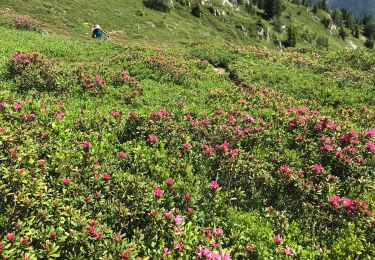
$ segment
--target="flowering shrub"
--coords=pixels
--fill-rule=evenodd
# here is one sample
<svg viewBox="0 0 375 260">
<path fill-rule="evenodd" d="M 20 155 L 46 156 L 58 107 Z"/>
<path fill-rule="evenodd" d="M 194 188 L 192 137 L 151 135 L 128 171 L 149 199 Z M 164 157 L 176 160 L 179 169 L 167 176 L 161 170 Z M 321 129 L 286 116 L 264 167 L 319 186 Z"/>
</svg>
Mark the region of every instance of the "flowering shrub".
<svg viewBox="0 0 375 260">
<path fill-rule="evenodd" d="M 211 65 L 159 57 L 152 52 L 133 59 L 115 59 L 113 67 L 96 63 L 75 64 L 56 74 L 49 75 L 57 65 L 36 54 L 16 53 L 7 61 L 8 83 L 14 83 L 19 90 L 40 90 L 13 93 L 12 84 L 0 93 L 0 257 L 8 259 L 62 258 L 67 259 L 269 259 L 298 258 L 302 259 L 374 257 L 374 198 L 373 181 L 375 132 L 372 120 L 374 113 L 372 105 L 336 110 L 302 100 L 297 100 L 263 87 L 240 85 L 238 89 L 226 79 L 209 72 Z M 232 60 L 234 53 L 216 60 Z M 48 93 L 60 87 L 64 88 L 62 92 Z M 180 91 L 176 96 L 169 88 Z"/>
<path fill-rule="evenodd" d="M 55 63 L 44 58 L 41 54 L 37 53 L 20 53 L 16 52 L 9 58 L 7 66 L 8 73 L 8 77 L 15 80 L 17 86 L 20 91 L 28 90 L 33 89 L 40 91 L 50 91 L 57 90 L 59 86 L 58 81 L 59 73 L 56 68 Z"/>
<path fill-rule="evenodd" d="M 19 30 L 34 31 L 38 32 L 40 29 L 36 22 L 30 17 L 25 15 L 13 15 L 13 26 L 14 28 Z"/>
</svg>

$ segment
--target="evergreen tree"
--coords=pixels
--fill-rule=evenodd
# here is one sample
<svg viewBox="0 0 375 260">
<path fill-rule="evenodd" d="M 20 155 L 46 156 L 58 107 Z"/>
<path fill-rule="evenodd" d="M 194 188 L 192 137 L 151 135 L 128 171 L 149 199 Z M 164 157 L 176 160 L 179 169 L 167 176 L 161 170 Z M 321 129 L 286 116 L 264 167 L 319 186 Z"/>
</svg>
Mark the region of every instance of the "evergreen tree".
<svg viewBox="0 0 375 260">
<path fill-rule="evenodd" d="M 317 6 L 318 4 L 318 8 L 324 10 L 324 11 L 328 11 L 328 8 L 326 0 L 319 0 Z"/>
<path fill-rule="evenodd" d="M 347 36 L 346 32 L 343 26 L 341 26 L 339 31 L 339 35 L 343 41 L 344 40 L 345 40 Z"/>
<path fill-rule="evenodd" d="M 367 38 L 366 43 L 365 41 L 365 46 L 370 49 L 373 49 L 374 47 L 374 40 L 372 39 Z"/>
<path fill-rule="evenodd" d="M 365 15 L 362 20 L 362 24 L 365 25 L 369 23 L 373 22 L 373 17 L 370 15 Z"/>
<path fill-rule="evenodd" d="M 357 21 L 352 31 L 352 35 L 356 38 L 359 38 L 360 32 L 360 26 L 358 21 Z"/>
<path fill-rule="evenodd" d="M 198 3 L 192 7 L 192 11 L 191 12 L 193 16 L 197 17 L 201 17 L 202 12 L 201 7 L 199 3 Z"/>
<path fill-rule="evenodd" d="M 318 5 L 314 5 L 313 8 L 312 12 L 316 14 L 317 14 L 318 10 Z"/>
<path fill-rule="evenodd" d="M 339 10 L 338 9 L 334 11 L 331 16 L 333 21 L 336 25 L 340 26 L 342 25 L 343 17 L 343 13 Z"/>
<path fill-rule="evenodd" d="M 375 39 L 375 22 L 373 21 L 371 21 L 366 24 L 365 24 L 363 33 L 368 39 L 373 40 Z"/>
<path fill-rule="evenodd" d="M 281 0 L 265 0 L 264 3 L 264 9 L 267 19 L 272 19 L 272 18 L 280 16 L 283 10 L 283 5 Z"/>
<path fill-rule="evenodd" d="M 288 27 L 287 34 L 287 38 L 284 42 L 285 47 L 295 47 L 297 43 L 297 30 L 295 26 L 291 25 Z"/>
</svg>

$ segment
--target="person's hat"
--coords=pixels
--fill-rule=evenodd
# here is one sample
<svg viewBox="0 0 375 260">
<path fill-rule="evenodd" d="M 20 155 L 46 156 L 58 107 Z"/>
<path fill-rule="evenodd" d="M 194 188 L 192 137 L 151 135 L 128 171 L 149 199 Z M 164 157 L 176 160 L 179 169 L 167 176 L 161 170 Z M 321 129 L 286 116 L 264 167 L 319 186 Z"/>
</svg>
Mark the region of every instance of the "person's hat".
<svg viewBox="0 0 375 260">
<path fill-rule="evenodd" d="M 95 29 L 101 29 L 100 25 L 96 24 L 98 25 L 95 25 Z"/>
</svg>

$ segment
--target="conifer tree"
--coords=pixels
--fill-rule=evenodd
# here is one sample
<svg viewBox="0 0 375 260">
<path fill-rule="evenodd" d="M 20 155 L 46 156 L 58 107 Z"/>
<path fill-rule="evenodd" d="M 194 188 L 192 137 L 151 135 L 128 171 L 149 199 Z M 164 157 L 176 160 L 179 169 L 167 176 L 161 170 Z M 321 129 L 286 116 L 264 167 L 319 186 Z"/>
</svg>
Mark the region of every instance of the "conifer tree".
<svg viewBox="0 0 375 260">
<path fill-rule="evenodd" d="M 347 36 L 346 32 L 343 26 L 341 26 L 339 31 L 339 35 L 343 41 L 344 40 L 345 40 Z"/>
<path fill-rule="evenodd" d="M 264 9 L 267 19 L 271 19 L 280 16 L 283 10 L 283 5 L 281 0 L 265 0 L 264 3 Z"/>
<path fill-rule="evenodd" d="M 291 25 L 290 25 L 287 30 L 287 38 L 284 42 L 284 45 L 287 47 L 295 47 L 297 43 L 297 30 L 295 26 Z"/>
</svg>

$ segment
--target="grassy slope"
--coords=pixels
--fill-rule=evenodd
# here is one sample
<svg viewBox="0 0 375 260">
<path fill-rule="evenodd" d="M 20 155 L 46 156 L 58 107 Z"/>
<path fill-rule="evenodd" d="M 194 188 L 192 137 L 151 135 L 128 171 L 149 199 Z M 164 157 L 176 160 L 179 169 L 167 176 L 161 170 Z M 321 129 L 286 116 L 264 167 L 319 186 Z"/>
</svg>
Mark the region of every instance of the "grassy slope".
<svg viewBox="0 0 375 260">
<path fill-rule="evenodd" d="M 205 7 L 203 17 L 197 18 L 190 14 L 190 8 L 178 8 L 167 14 L 145 8 L 140 0 L 135 1 L 131 0 L 119 1 L 111 0 L 103 1 L 99 0 L 91 1 L 77 1 L 71 0 L 46 2 L 39 0 L 26 1 L 18 0 L 3 0 L 3 7 L 11 8 L 12 12 L 29 15 L 41 23 L 47 30 L 61 35 L 84 39 L 89 37 L 91 25 L 97 23 L 115 33 L 113 38 L 135 42 L 140 40 L 175 41 L 173 40 L 184 41 L 209 40 L 211 42 L 219 43 L 224 41 L 245 44 L 272 46 L 272 43 L 258 40 L 256 34 L 256 26 L 257 16 L 251 16 L 242 10 L 235 11 L 227 7 L 218 7 L 227 12 L 228 16 L 214 17 Z M 288 8 L 283 16 L 282 21 L 285 26 L 290 23 L 289 16 L 293 23 L 297 24 L 301 31 L 307 30 L 320 36 L 325 35 L 329 37 L 332 49 L 342 48 L 346 46 L 334 35 L 329 35 L 323 25 L 319 22 L 314 20 L 313 14 L 304 7 L 298 7 L 288 3 Z M 280 40 L 285 38 L 285 31 L 281 34 L 274 32 Z M 355 44 L 362 46 L 361 42 L 356 39 L 349 37 Z M 245 30 L 244 32 L 237 28 L 242 25 Z M 144 16 L 137 16 L 138 11 L 142 12 Z M 266 26 L 273 28 L 270 23 L 265 22 Z M 308 43 L 301 43 L 302 47 Z M 300 15 L 296 14 L 300 11 Z"/>
<path fill-rule="evenodd" d="M 327 85 L 321 85 L 326 75 L 320 65 L 339 64 L 356 67 L 352 58 L 346 64 L 340 59 L 324 54 L 317 60 L 313 52 L 306 54 L 299 52 L 287 51 L 283 54 L 271 51 L 262 54 L 260 49 L 247 48 L 242 52 L 230 47 L 223 49 L 194 44 L 178 45 L 168 45 L 168 49 L 161 45 L 134 43 L 130 46 L 122 46 L 109 42 L 66 40 L 52 36 L 44 36 L 39 34 L 3 29 L 5 36 L 0 39 L 0 56 L 3 61 L 14 51 L 38 51 L 50 58 L 59 60 L 65 67 L 86 61 L 98 64 L 96 74 L 108 67 L 112 70 L 121 69 L 112 63 L 115 56 L 122 54 L 131 58 L 122 65 L 131 71 L 140 79 L 145 91 L 133 104 L 126 104 L 122 101 L 119 90 L 110 87 L 108 93 L 97 97 L 82 93 L 78 95 L 72 91 L 61 97 L 65 106 L 65 118 L 58 124 L 62 131 L 56 133 L 57 138 L 51 137 L 51 143 L 64 159 L 55 164 L 61 165 L 62 172 L 68 174 L 62 166 L 70 165 L 76 146 L 84 137 L 94 141 L 94 145 L 101 148 L 98 157 L 106 158 L 115 153 L 117 148 L 146 154 L 146 150 L 139 150 L 143 143 L 120 144 L 111 131 L 102 127 L 99 121 L 100 115 L 107 115 L 112 110 L 120 111 L 123 115 L 132 110 L 143 114 L 165 107 L 174 112 L 179 110 L 178 100 L 183 99 L 187 102 L 186 111 L 201 114 L 218 108 L 230 111 L 238 108 L 240 98 L 244 96 L 251 101 L 250 110 L 254 117 L 263 116 L 267 120 L 275 116 L 280 108 L 289 103 L 289 99 L 273 99 L 258 92 L 248 93 L 237 90 L 227 78 L 216 75 L 210 65 L 201 67 L 200 56 L 195 53 L 193 49 L 206 48 L 210 51 L 215 51 L 221 55 L 221 59 L 226 60 L 230 69 L 235 70 L 248 84 L 267 85 L 301 99 L 296 89 L 301 85 L 301 78 L 309 77 L 307 87 L 314 87 L 317 92 Z M 273 245 L 272 236 L 278 232 L 279 226 L 272 230 L 268 221 L 265 225 L 258 218 L 243 217 L 254 214 L 264 214 L 264 207 L 250 210 L 244 207 L 248 213 L 241 213 L 241 209 L 232 209 L 230 216 L 233 222 L 240 224 L 254 232 L 249 237 L 254 240 L 260 253 L 268 251 Z M 147 70 L 148 57 L 154 57 L 161 52 L 170 60 L 175 56 L 185 62 L 191 76 L 185 81 L 179 84 L 169 80 L 161 80 Z M 287 228 L 288 241 L 302 259 L 312 259 L 321 246 L 320 238 L 304 230 L 308 230 L 303 218 L 288 222 L 292 226 Z M 183 184 L 196 185 L 193 192 L 198 194 L 206 183 L 194 182 L 176 175 L 167 166 L 173 156 L 165 156 L 156 149 L 160 161 L 151 166 L 155 173 L 150 177 L 139 177 L 146 181 L 162 179 L 167 173 Z M 17 93 L 12 90 L 10 83 L 0 79 L 1 97 L 15 97 L 19 99 L 27 98 L 35 94 L 35 99 L 44 98 L 58 101 L 55 93 Z M 269 151 L 274 151 L 273 135 L 270 139 L 272 146 L 265 146 L 266 133 L 259 145 L 254 147 L 253 155 L 258 159 L 266 158 Z M 282 149 L 277 156 L 283 160 L 300 165 L 305 158 L 291 149 Z M 90 123 L 87 131 L 72 131 L 75 127 L 74 122 L 78 117 Z M 111 178 L 121 180 L 125 174 L 116 168 Z M 375 194 L 369 192 L 363 196 L 373 206 Z M 84 216 L 76 214 L 85 221 L 93 217 L 89 209 Z M 336 245 L 344 235 L 335 238 L 332 230 L 331 236 L 332 244 Z M 329 115 L 340 121 L 343 121 L 338 110 Z M 340 76 L 345 75 L 338 68 L 331 69 Z M 360 125 L 364 129 L 371 125 L 371 120 Z M 353 103 L 357 106 L 363 102 L 362 96 Z M 82 116 L 79 108 L 84 108 L 87 112 Z M 238 228 L 228 221 L 228 228 Z M 365 69 L 358 69 L 358 73 L 368 73 Z M 196 174 L 193 180 L 200 180 L 200 174 Z M 284 82 L 280 82 L 278 75 L 283 75 Z M 282 129 L 282 125 L 275 120 L 275 125 Z M 335 256 L 337 250 L 329 248 Z M 210 54 L 205 58 L 212 58 L 216 55 Z M 221 90 L 222 95 L 212 95 Z M 138 59 L 133 58 L 132 53 L 138 55 Z M 304 68 L 299 62 L 307 62 Z M 294 71 L 289 77 L 288 70 Z M 27 151 L 31 145 L 24 146 Z M 253 223 L 263 224 L 255 227 Z M 270 259 L 271 255 L 262 257 Z M 323 104 L 330 108 L 331 104 Z M 295 106 L 302 105 L 299 101 Z M 257 166 L 253 161 L 250 165 Z M 200 169 L 193 169 L 200 173 Z M 99 128 L 101 133 L 99 141 Z M 236 236 L 232 240 L 237 241 Z M 71 169 L 67 166 L 66 171 Z M 290 87 L 291 91 L 285 88 Z"/>
</svg>

